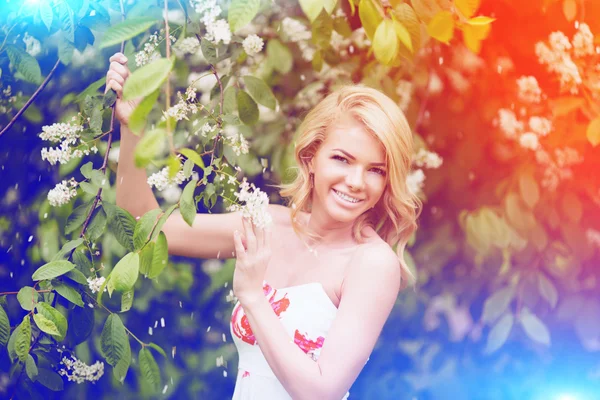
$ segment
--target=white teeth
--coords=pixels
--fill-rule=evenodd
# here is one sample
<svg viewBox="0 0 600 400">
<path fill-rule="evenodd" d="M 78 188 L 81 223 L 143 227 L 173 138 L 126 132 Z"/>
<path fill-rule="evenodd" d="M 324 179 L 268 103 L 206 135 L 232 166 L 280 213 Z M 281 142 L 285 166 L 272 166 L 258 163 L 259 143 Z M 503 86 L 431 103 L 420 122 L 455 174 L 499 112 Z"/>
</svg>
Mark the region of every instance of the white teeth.
<svg viewBox="0 0 600 400">
<path fill-rule="evenodd" d="M 362 201 L 361 200 L 353 198 L 342 193 L 334 189 L 334 191 L 338 196 L 344 200 L 352 203 L 356 203 L 360 201 Z"/>
</svg>

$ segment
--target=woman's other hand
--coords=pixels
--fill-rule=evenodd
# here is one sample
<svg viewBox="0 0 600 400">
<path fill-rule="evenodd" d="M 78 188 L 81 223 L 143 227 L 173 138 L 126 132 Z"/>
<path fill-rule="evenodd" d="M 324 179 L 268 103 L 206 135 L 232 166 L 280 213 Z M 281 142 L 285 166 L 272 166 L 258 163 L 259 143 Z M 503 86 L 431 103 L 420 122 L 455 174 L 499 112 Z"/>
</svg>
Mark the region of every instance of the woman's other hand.
<svg viewBox="0 0 600 400">
<path fill-rule="evenodd" d="M 254 226 L 250 220 L 246 218 L 242 218 L 244 233 L 234 231 L 234 241 L 236 256 L 236 263 L 233 280 L 233 292 L 242 305 L 252 302 L 259 298 L 264 296 L 263 291 L 263 283 L 268 263 L 271 257 L 271 233 L 269 228 L 261 228 Z"/>
<path fill-rule="evenodd" d="M 122 125 L 128 125 L 130 117 L 133 111 L 142 99 L 140 99 L 125 101 L 122 100 L 123 90 L 126 81 L 130 74 L 129 68 L 127 66 L 127 57 L 119 52 L 113 55 L 110 59 L 110 65 L 106 77 L 106 91 L 113 89 L 117 95 L 117 99 L 115 107 L 115 114 L 117 118 Z"/>
</svg>

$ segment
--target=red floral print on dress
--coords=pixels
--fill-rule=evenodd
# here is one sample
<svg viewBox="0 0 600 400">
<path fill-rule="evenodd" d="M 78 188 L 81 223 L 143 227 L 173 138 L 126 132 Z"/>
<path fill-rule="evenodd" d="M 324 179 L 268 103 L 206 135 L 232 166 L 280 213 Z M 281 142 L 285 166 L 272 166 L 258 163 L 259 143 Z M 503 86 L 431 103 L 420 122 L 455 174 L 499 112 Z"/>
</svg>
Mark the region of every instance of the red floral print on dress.
<svg viewBox="0 0 600 400">
<path fill-rule="evenodd" d="M 250 375 L 249 371 L 244 371 L 242 377 L 242 378 L 246 378 L 246 377 L 250 376 Z"/>
<path fill-rule="evenodd" d="M 297 329 L 294 336 L 294 341 L 298 347 L 306 353 L 310 355 L 314 355 L 315 351 L 322 348 L 324 343 L 325 338 L 323 336 L 319 336 L 316 341 L 314 341 L 301 334 Z"/>
<path fill-rule="evenodd" d="M 243 311 L 240 303 L 235 308 L 232 315 L 232 330 L 235 335 L 243 341 L 251 345 L 256 345 L 256 340 L 247 317 Z M 275 298 L 278 290 L 272 288 L 268 283 L 264 283 L 263 288 L 265 296 L 271 294 L 268 300 L 275 313 L 279 317 L 289 307 L 290 303 L 286 293 L 283 298 L 276 301 Z M 243 314 L 241 319 L 239 314 Z"/>
</svg>

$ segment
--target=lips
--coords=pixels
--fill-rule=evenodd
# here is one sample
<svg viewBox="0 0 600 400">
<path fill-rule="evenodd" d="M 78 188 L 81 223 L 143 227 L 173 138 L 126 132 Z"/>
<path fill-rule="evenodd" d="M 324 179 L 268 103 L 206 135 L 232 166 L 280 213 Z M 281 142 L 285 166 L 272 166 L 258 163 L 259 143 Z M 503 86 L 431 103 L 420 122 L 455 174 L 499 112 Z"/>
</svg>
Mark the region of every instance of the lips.
<svg viewBox="0 0 600 400">
<path fill-rule="evenodd" d="M 349 196 L 342 192 L 332 189 L 333 192 L 335 197 L 343 204 L 349 206 L 353 205 L 357 205 L 364 201 L 364 199 L 357 199 L 351 196 Z M 359 201 L 351 201 L 347 199 L 349 198 L 354 199 Z"/>
</svg>

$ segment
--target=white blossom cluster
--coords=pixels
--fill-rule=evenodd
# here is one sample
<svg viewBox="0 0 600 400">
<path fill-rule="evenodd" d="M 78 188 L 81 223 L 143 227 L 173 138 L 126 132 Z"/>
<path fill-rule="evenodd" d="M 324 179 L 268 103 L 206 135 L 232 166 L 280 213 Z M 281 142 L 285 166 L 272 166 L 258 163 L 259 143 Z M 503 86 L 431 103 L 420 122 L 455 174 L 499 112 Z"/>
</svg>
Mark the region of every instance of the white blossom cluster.
<svg viewBox="0 0 600 400">
<path fill-rule="evenodd" d="M 262 38 L 255 34 L 251 34 L 244 39 L 242 44 L 245 52 L 250 56 L 254 55 L 262 51 L 264 43 Z"/>
<path fill-rule="evenodd" d="M 436 169 L 440 167 L 443 163 L 443 159 L 436 153 L 428 151 L 423 148 L 421 148 L 414 157 L 413 162 L 417 167 L 423 167 L 431 169 Z"/>
<path fill-rule="evenodd" d="M 312 34 L 303 23 L 295 19 L 286 16 L 281 23 L 281 28 L 284 40 L 297 43 L 302 53 L 302 58 L 306 61 L 312 61 L 316 49 L 309 44 L 312 37 Z"/>
<path fill-rule="evenodd" d="M 175 49 L 180 51 L 182 54 L 196 54 L 200 49 L 200 43 L 195 36 L 190 36 L 192 37 L 187 37 L 178 42 Z"/>
<path fill-rule="evenodd" d="M 213 126 L 208 122 L 206 122 L 200 129 L 195 132 L 196 135 L 200 134 L 201 136 L 205 138 L 210 137 L 209 135 L 214 132 L 215 126 Z"/>
<path fill-rule="evenodd" d="M 41 45 L 40 41 L 35 38 L 36 37 L 30 36 L 27 31 L 24 35 L 23 39 L 22 39 L 26 46 L 26 52 L 32 56 L 32 57 L 36 57 L 37 55 L 41 53 Z"/>
<path fill-rule="evenodd" d="M 543 178 L 541 184 L 544 187 L 552 191 L 555 191 L 561 181 L 573 178 L 573 173 L 570 166 L 583 162 L 583 157 L 573 148 L 566 147 L 564 148 L 558 148 L 554 150 L 554 160 L 551 154 L 541 149 L 536 151 L 535 156 L 538 163 L 543 166 Z"/>
<path fill-rule="evenodd" d="M 514 111 L 507 109 L 500 109 L 498 112 L 498 118 L 495 123 L 499 126 L 501 130 L 507 138 L 517 140 L 522 147 L 533 151 L 540 149 L 539 138 L 547 136 L 552 131 L 552 122 L 546 118 L 538 116 L 532 116 L 522 121 L 518 118 Z"/>
<path fill-rule="evenodd" d="M 172 117 L 179 121 L 184 119 L 188 121 L 188 114 L 197 114 L 202 107 L 202 105 L 198 106 L 195 102 L 197 96 L 196 89 L 191 86 L 186 89 L 185 95 L 182 95 L 180 91 L 177 94 L 179 100 L 177 104 L 168 109 L 165 113 L 165 117 Z"/>
<path fill-rule="evenodd" d="M 160 53 L 157 49 L 160 43 L 164 39 L 161 34 L 162 30 L 160 32 L 156 31 L 149 37 L 148 41 L 144 45 L 143 50 L 137 52 L 135 56 L 135 60 L 136 66 L 140 67 L 148 64 L 152 62 L 161 57 Z M 170 35 L 171 43 L 175 43 L 176 39 L 174 36 Z"/>
<path fill-rule="evenodd" d="M 403 112 L 407 111 L 413 96 L 414 90 L 414 86 L 412 82 L 404 79 L 400 79 L 396 86 L 396 93 L 399 97 L 399 101 L 398 104 L 400 108 Z"/>
<path fill-rule="evenodd" d="M 268 226 L 272 223 L 272 217 L 269 212 L 268 209 L 269 200 L 267 194 L 263 192 L 253 184 L 249 184 L 245 177 L 239 188 L 239 192 L 235 192 L 234 194 L 240 202 L 244 202 L 246 204 L 233 204 L 226 209 L 229 211 L 241 211 L 243 216 L 251 219 L 254 225 L 260 228 L 264 228 Z"/>
<path fill-rule="evenodd" d="M 406 183 L 409 190 L 414 194 L 418 194 L 423 189 L 425 179 L 425 175 L 422 169 L 417 169 L 410 172 L 406 179 Z"/>
<path fill-rule="evenodd" d="M 12 92 L 12 88 L 9 84 L 5 89 L 2 89 L 2 94 L 0 97 L 0 114 L 4 114 L 13 108 L 16 101 L 19 96 L 21 96 L 21 92 L 14 96 Z"/>
<path fill-rule="evenodd" d="M 240 134 L 237 129 L 233 126 L 227 126 L 224 131 L 224 143 L 230 145 L 235 154 L 239 156 L 242 154 L 248 154 L 249 150 L 249 144 L 241 132 Z"/>
<path fill-rule="evenodd" d="M 536 78 L 533 76 L 522 76 L 517 80 L 518 92 L 518 98 L 522 101 L 526 103 L 540 103 L 542 96 L 542 92 L 540 88 Z"/>
<path fill-rule="evenodd" d="M 71 358 L 64 357 L 60 363 L 65 367 L 58 371 L 59 374 L 68 378 L 68 381 L 74 381 L 79 384 L 87 381 L 91 382 L 95 382 L 103 376 L 104 372 L 104 363 L 100 361 L 97 361 L 93 364 L 89 366 L 72 355 Z"/>
<path fill-rule="evenodd" d="M 600 231 L 595 230 L 590 228 L 591 229 L 586 230 L 586 237 L 589 243 L 594 246 L 600 248 Z"/>
<path fill-rule="evenodd" d="M 594 48 L 594 37 L 587 24 L 583 23 L 578 25 L 578 30 L 571 43 L 568 38 L 563 32 L 558 31 L 550 34 L 548 40 L 548 44 L 542 42 L 538 42 L 535 47 L 536 54 L 540 63 L 547 65 L 548 71 L 556 73 L 559 77 L 562 92 L 568 92 L 572 94 L 578 94 L 580 85 L 584 82 L 585 68 L 585 62 L 581 63 L 583 59 L 596 54 L 600 54 L 600 48 Z M 600 85 L 596 78 L 595 84 Z"/>
<path fill-rule="evenodd" d="M 217 19 L 220 15 L 222 11 L 221 7 L 217 4 L 217 0 L 191 0 L 190 3 L 195 10 L 201 17 L 201 22 L 205 25 L 207 33 L 206 33 L 205 38 L 215 44 L 219 44 L 221 41 L 227 45 L 230 43 L 232 35 L 228 22 L 223 19 Z"/>
<path fill-rule="evenodd" d="M 83 130 L 83 126 L 78 124 L 64 123 L 56 123 L 52 125 L 42 127 L 42 132 L 38 135 L 41 139 L 53 142 L 61 142 L 60 146 L 55 148 L 42 148 L 41 153 L 42 160 L 47 160 L 51 165 L 55 165 L 56 163 L 65 164 L 73 158 L 79 158 L 85 155 L 89 155 L 90 152 L 97 153 L 98 149 L 95 145 L 90 147 L 83 143 L 78 143 L 80 139 L 80 134 Z M 83 147 L 82 149 L 77 147 Z"/>
<path fill-rule="evenodd" d="M 73 198 L 77 195 L 76 188 L 78 184 L 72 177 L 70 181 L 64 180 L 62 182 L 57 184 L 54 188 L 50 190 L 47 197 L 50 205 L 55 207 L 60 206 L 66 204 Z"/>
<path fill-rule="evenodd" d="M 100 291 L 100 289 L 104 283 L 105 282 L 105 278 L 101 276 L 102 277 L 89 277 L 87 278 L 88 286 L 92 293 L 95 293 Z M 105 290 L 103 291 L 106 291 L 106 287 Z"/>
<path fill-rule="evenodd" d="M 169 166 L 162 168 L 159 172 L 153 174 L 148 178 L 147 182 L 150 187 L 156 187 L 157 191 L 162 191 L 166 189 L 169 185 L 174 184 L 179 184 L 183 183 L 186 179 L 182 169 L 179 170 L 175 176 L 171 180 L 169 177 Z"/>
</svg>

